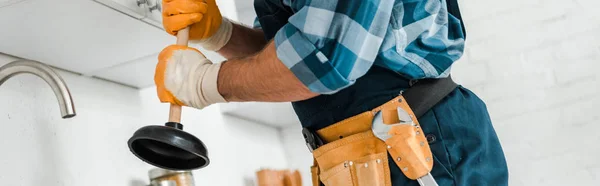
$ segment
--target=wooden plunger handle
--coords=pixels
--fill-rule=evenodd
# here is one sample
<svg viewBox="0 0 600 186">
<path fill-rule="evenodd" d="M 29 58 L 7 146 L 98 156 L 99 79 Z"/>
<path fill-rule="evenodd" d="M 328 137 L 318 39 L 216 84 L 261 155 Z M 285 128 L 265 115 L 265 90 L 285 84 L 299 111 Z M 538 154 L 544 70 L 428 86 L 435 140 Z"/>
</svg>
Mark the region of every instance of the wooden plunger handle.
<svg viewBox="0 0 600 186">
<path fill-rule="evenodd" d="M 177 36 L 177 45 L 187 46 L 188 45 L 189 35 L 189 27 L 187 27 L 183 29 L 178 31 Z"/>
<path fill-rule="evenodd" d="M 172 104 L 170 105 L 169 120 L 167 121 L 172 122 L 180 123 L 181 121 L 181 111 L 182 107 L 178 105 Z M 178 31 L 177 36 L 177 40 L 176 44 L 179 45 L 187 46 L 188 45 L 189 35 L 189 27 L 187 27 L 183 29 Z"/>
</svg>

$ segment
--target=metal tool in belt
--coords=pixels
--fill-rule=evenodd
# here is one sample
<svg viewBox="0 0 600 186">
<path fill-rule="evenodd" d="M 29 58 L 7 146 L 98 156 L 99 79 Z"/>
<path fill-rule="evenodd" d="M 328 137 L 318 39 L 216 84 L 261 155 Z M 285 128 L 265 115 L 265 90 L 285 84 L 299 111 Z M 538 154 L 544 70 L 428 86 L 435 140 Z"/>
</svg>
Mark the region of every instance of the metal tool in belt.
<svg viewBox="0 0 600 186">
<path fill-rule="evenodd" d="M 433 159 L 431 151 L 415 115 L 411 111 L 407 111 L 401 107 L 397 107 L 395 110 L 398 115 L 398 123 L 388 124 L 384 123 L 383 114 L 384 111 L 377 112 L 373 120 L 372 129 L 373 132 L 376 137 L 386 142 L 388 150 L 392 156 L 393 160 L 403 173 L 409 178 L 418 181 L 421 186 L 438 186 L 438 185 L 433 177 L 430 173 L 433 165 Z M 404 106 L 410 109 L 408 105 Z"/>
</svg>

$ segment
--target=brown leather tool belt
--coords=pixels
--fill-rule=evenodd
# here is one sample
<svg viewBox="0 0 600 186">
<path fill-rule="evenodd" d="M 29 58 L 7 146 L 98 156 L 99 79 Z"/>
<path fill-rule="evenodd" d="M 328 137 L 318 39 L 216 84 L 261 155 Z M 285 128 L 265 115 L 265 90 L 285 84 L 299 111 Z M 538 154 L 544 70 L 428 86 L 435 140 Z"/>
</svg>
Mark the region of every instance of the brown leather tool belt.
<svg viewBox="0 0 600 186">
<path fill-rule="evenodd" d="M 318 186 L 321 182 L 326 186 L 391 186 L 390 174 L 387 153 L 409 179 L 416 179 L 430 172 L 433 165 L 431 152 L 418 122 L 417 118 L 421 116 L 455 89 L 458 85 L 449 77 L 441 79 L 431 79 L 421 80 L 402 93 L 397 97 L 374 109 L 354 116 L 314 132 L 304 128 L 303 132 L 307 145 L 311 151 L 315 160 L 314 164 L 311 168 L 313 186 Z M 390 138 L 382 139 L 373 132 L 372 128 L 373 124 L 378 118 L 385 124 L 391 124 L 398 123 L 403 120 L 412 120 L 412 125 L 394 125 L 389 131 Z M 408 118 L 399 118 L 397 110 L 406 111 Z"/>
</svg>

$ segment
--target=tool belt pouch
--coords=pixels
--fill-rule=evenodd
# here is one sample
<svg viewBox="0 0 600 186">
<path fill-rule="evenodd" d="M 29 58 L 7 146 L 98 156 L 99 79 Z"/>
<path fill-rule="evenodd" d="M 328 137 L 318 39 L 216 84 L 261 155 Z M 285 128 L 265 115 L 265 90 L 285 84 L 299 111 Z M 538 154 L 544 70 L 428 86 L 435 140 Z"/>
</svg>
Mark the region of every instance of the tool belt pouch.
<svg viewBox="0 0 600 186">
<path fill-rule="evenodd" d="M 414 180 L 426 175 L 432 170 L 433 164 L 433 157 L 425 138 L 422 134 L 419 129 L 408 125 L 401 125 L 392 127 L 393 136 L 384 142 L 391 147 L 388 151 L 396 164 L 407 178 Z"/>
<path fill-rule="evenodd" d="M 373 110 L 345 120 L 319 131 L 328 133 L 323 141 L 332 141 L 312 151 L 315 159 L 315 165 L 311 168 L 313 186 L 319 186 L 319 180 L 326 186 L 391 186 L 391 181 L 388 161 L 393 161 L 407 177 L 414 180 L 427 175 L 433 168 L 433 157 L 428 143 L 420 125 L 415 115 L 403 97 L 399 97 Z M 384 140 L 375 135 L 371 124 L 375 122 L 382 122 L 385 129 L 383 132 L 388 134 L 389 138 Z M 373 121 L 378 113 L 381 117 L 381 121 Z M 388 152 L 393 159 L 388 160 Z M 339 138 L 330 134 L 338 134 Z M 364 131 L 357 133 L 352 131 Z"/>
<path fill-rule="evenodd" d="M 367 131 L 351 135 L 324 145 L 313 151 L 313 155 L 316 161 L 317 166 L 311 168 L 313 179 L 313 185 L 318 186 L 319 179 L 325 186 L 391 186 L 390 173 L 389 169 L 387 152 L 385 143 L 373 135 L 372 131 Z"/>
<path fill-rule="evenodd" d="M 411 109 L 405 100 L 395 107 L 382 108 L 381 112 L 384 124 L 393 125 L 388 132 L 390 137 L 384 141 L 393 160 L 407 178 L 414 180 L 428 174 L 432 170 L 433 164 L 433 157 L 429 145 L 416 117 Z M 403 118 L 400 118 L 398 110 L 404 111 Z M 410 121 L 405 123 L 400 123 L 401 120 Z"/>
</svg>

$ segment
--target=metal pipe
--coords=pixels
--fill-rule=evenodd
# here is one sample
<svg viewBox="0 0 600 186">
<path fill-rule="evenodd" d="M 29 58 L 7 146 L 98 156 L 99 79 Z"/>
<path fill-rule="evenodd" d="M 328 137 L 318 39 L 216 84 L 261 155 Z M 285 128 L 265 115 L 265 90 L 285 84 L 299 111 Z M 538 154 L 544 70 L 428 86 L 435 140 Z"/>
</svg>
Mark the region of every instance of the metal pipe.
<svg viewBox="0 0 600 186">
<path fill-rule="evenodd" d="M 0 85 L 2 85 L 5 81 L 18 74 L 27 73 L 35 75 L 41 78 L 50 85 L 58 100 L 62 117 L 63 119 L 74 117 L 76 114 L 72 98 L 68 88 L 63 80 L 53 69 L 46 65 L 42 63 L 34 61 L 26 60 L 17 60 L 0 67 Z"/>
</svg>

